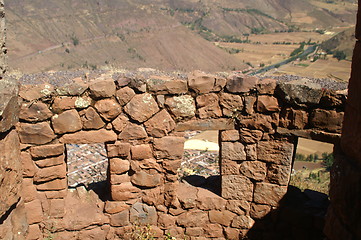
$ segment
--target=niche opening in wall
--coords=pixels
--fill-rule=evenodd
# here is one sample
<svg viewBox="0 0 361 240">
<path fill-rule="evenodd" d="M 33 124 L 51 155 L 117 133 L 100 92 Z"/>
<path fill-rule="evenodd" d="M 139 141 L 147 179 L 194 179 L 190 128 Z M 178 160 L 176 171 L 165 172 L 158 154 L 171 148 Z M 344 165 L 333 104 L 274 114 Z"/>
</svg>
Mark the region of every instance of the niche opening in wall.
<svg viewBox="0 0 361 240">
<path fill-rule="evenodd" d="M 219 153 L 219 131 L 210 130 L 208 131 L 186 131 L 185 135 L 184 154 L 181 166 L 178 170 L 178 174 L 181 182 L 185 181 L 194 186 L 208 189 L 218 194 L 220 190 L 220 176 Z"/>
<path fill-rule="evenodd" d="M 96 144 L 66 144 L 67 162 L 67 169 L 68 187 L 75 187 L 83 185 L 88 189 L 93 189 L 96 193 L 101 194 L 97 190 L 106 189 L 107 184 L 108 160 L 104 143 L 98 143 Z"/>
<path fill-rule="evenodd" d="M 294 161 L 291 176 L 290 185 L 297 187 L 303 191 L 307 189 L 310 190 L 326 194 L 327 195 L 329 194 L 330 172 L 331 167 L 333 163 L 333 145 L 328 143 L 313 140 L 302 138 L 298 138 L 298 142 Z"/>
</svg>

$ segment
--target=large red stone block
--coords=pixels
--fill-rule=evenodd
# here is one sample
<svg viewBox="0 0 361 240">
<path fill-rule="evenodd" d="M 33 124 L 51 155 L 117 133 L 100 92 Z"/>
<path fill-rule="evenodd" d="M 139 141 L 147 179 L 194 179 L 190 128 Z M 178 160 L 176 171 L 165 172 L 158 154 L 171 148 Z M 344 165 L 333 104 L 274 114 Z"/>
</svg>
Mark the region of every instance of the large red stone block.
<svg viewBox="0 0 361 240">
<path fill-rule="evenodd" d="M 45 144 L 50 142 L 56 137 L 53 131 L 50 126 L 47 122 L 42 122 L 40 123 L 33 124 L 25 123 L 20 123 L 18 126 L 18 131 L 21 142 L 21 143 L 34 144 Z"/>
</svg>

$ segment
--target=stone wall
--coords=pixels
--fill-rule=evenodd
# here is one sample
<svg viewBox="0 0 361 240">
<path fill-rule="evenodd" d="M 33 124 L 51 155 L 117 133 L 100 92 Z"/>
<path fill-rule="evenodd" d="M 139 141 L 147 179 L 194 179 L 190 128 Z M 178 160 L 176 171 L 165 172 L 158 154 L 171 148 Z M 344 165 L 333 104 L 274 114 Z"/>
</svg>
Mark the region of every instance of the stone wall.
<svg viewBox="0 0 361 240">
<path fill-rule="evenodd" d="M 334 143 L 338 142 L 340 135 L 345 95 L 321 88 L 309 82 L 299 83 L 290 82 L 278 84 L 272 79 L 261 79 L 242 75 L 216 76 L 194 71 L 186 77 L 144 74 L 106 73 L 96 77 L 77 78 L 57 88 L 49 84 L 21 86 L 20 94 L 21 100 L 20 123 L 16 126 L 21 140 L 23 172 L 23 195 L 29 228 L 28 239 L 51 237 L 58 239 L 86 239 L 92 237 L 96 239 L 125 239 L 139 230 L 142 225 L 149 225 L 157 238 L 169 233 L 171 236 L 182 237 L 187 236 L 191 239 L 239 239 L 245 236 L 258 220 L 276 210 L 285 194 L 290 176 L 294 150 L 298 136 Z M 183 153 L 184 134 L 185 130 L 220 130 L 220 152 L 221 192 L 217 194 L 202 188 L 179 182 L 177 170 L 180 166 Z M 109 183 L 110 201 L 98 201 L 93 192 L 87 192 L 84 188 L 68 189 L 66 177 L 66 144 L 77 144 L 82 143 L 105 143 L 109 160 Z"/>
<path fill-rule="evenodd" d="M 20 189 L 22 178 L 21 171 L 19 138 L 14 126 L 18 120 L 18 91 L 17 80 L 9 78 L 5 76 L 6 65 L 5 26 L 4 2 L 2 0 L 0 2 L 0 87 L 0 184 L 0 234 L 0 239 L 22 239 L 27 229 L 27 224 L 22 201 L 20 201 Z"/>
<path fill-rule="evenodd" d="M 330 193 L 331 207 L 329 208 L 327 222 L 325 229 L 328 239 L 361 239 L 361 219 L 360 215 L 361 207 L 361 99 L 360 95 L 361 87 L 361 21 L 360 0 L 359 3 L 358 20 L 356 28 L 356 36 L 357 40 L 353 54 L 352 68 L 351 77 L 349 83 L 349 93 L 347 102 L 343 129 L 342 132 L 341 145 L 337 147 L 335 151 L 336 159 L 331 175 L 331 184 Z"/>
</svg>

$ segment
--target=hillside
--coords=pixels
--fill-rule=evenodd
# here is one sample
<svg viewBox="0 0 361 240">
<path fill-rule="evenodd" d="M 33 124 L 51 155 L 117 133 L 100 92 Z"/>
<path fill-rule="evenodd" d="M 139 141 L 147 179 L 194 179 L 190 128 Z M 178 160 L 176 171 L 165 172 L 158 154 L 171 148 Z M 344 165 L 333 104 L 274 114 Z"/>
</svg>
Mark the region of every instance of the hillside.
<svg viewBox="0 0 361 240">
<path fill-rule="evenodd" d="M 346 30 L 345 30 L 326 41 L 321 44 L 321 48 L 327 52 L 332 53 L 339 51 L 344 52 L 346 56 L 346 59 L 351 60 L 352 58 L 353 50 L 355 43 L 355 32 L 354 28 L 350 28 Z"/>
<path fill-rule="evenodd" d="M 233 70 L 242 70 L 248 67 L 245 63 L 247 59 L 242 60 L 216 46 L 212 41 L 244 40 L 246 35 L 273 32 L 295 31 L 300 29 L 309 30 L 349 26 L 354 24 L 356 8 L 354 3 L 335 1 L 337 4 L 324 3 L 323 1 L 289 0 L 264 0 L 246 1 L 226 0 L 221 2 L 213 0 L 198 1 L 194 0 L 150 0 L 145 2 L 138 0 L 49 0 L 45 1 L 35 0 L 14 0 L 6 2 L 7 15 L 9 62 L 10 68 L 29 73 L 42 71 L 87 68 L 93 69 L 102 67 L 113 68 L 128 68 L 149 67 L 165 70 L 188 70 L 199 69 L 211 72 Z"/>
</svg>

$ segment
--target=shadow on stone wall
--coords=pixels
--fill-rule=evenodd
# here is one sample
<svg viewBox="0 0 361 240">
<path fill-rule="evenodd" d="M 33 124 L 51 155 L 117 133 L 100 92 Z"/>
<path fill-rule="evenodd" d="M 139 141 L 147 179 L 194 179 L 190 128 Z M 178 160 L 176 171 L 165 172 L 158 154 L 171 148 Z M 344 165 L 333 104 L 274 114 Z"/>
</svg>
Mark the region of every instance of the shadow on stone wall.
<svg viewBox="0 0 361 240">
<path fill-rule="evenodd" d="M 323 231 L 327 209 L 329 205 L 328 195 L 322 193 L 307 189 L 303 192 L 298 188 L 290 185 L 286 194 L 279 204 L 279 208 L 272 210 L 267 214 L 266 214 L 268 206 L 264 205 L 255 205 L 251 206 L 251 215 L 253 219 L 256 219 L 255 223 L 246 235 L 245 239 L 256 240 L 273 239 L 282 240 L 280 239 L 306 240 L 318 240 L 326 238 Z"/>
</svg>

